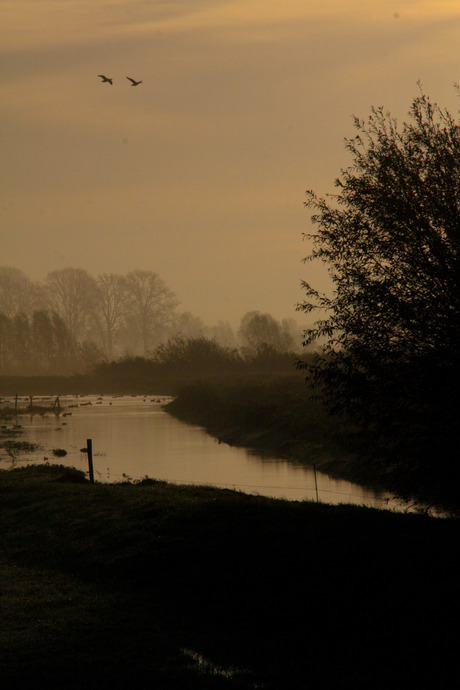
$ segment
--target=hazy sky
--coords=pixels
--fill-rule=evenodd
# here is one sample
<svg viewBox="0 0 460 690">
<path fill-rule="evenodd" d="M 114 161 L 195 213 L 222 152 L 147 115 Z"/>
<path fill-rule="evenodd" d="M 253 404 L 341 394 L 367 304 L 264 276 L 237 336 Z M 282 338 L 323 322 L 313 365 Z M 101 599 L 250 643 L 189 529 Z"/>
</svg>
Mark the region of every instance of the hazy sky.
<svg viewBox="0 0 460 690">
<path fill-rule="evenodd" d="M 309 212 L 303 206 L 306 188 L 322 194 L 333 191 L 333 180 L 350 161 L 344 146 L 344 137 L 353 136 L 352 114 L 367 117 L 371 105 L 383 105 L 401 120 L 405 119 L 419 79 L 432 99 L 456 114 L 460 102 L 452 85 L 460 79 L 460 0 L 0 0 L 1 55 L 1 208 L 0 264 L 18 267 L 33 279 L 43 279 L 48 271 L 73 266 L 94 274 L 144 269 L 156 271 L 180 299 L 180 310 L 190 310 L 210 324 L 222 319 L 237 325 L 244 312 L 255 309 L 272 313 L 276 318 L 297 317 L 293 307 L 302 297 L 300 279 L 319 280 L 322 272 L 300 261 L 309 250 L 301 235 L 309 226 Z M 125 76 L 144 80 L 141 85 L 132 88 Z M 99 73 L 113 78 L 113 86 L 101 83 Z"/>
</svg>

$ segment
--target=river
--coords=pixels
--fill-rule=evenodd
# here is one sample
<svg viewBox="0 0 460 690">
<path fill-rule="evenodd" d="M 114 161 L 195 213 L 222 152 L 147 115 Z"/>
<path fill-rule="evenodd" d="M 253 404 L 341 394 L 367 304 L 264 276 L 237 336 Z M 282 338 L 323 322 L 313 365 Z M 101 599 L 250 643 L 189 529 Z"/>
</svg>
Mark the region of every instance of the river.
<svg viewBox="0 0 460 690">
<path fill-rule="evenodd" d="M 0 469 L 32 463 L 57 463 L 88 471 L 88 457 L 84 450 L 87 439 L 92 439 L 94 472 L 96 481 L 107 482 L 119 482 L 126 479 L 137 480 L 147 477 L 185 484 L 204 484 L 272 497 L 293 500 L 316 500 L 332 504 L 347 503 L 399 510 L 408 509 L 387 495 L 376 493 L 369 489 L 347 481 L 337 480 L 319 472 L 292 461 L 264 456 L 246 449 L 233 447 L 215 440 L 200 427 L 186 424 L 169 415 L 162 407 L 170 398 L 163 396 L 60 396 L 60 415 L 52 414 L 20 415 L 6 424 L 11 428 L 13 423 L 22 426 L 15 440 L 37 444 L 37 449 L 25 451 L 0 448 Z M 54 398 L 35 398 L 34 405 L 52 405 Z M 3 405 L 15 403 L 12 399 L 3 398 Z M 67 451 L 62 457 L 55 455 L 54 450 Z M 19 404 L 26 407 L 28 403 L 24 397 Z"/>
</svg>

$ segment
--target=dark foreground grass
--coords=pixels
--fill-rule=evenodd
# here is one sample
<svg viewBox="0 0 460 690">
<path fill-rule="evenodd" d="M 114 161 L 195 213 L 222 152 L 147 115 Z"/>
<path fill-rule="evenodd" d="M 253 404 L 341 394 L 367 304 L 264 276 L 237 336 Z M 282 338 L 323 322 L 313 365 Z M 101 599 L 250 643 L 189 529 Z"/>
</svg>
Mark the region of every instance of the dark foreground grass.
<svg viewBox="0 0 460 690">
<path fill-rule="evenodd" d="M 181 487 L 150 481 L 135 485 L 89 485 L 78 472 L 55 466 L 0 471 L 0 584 L 2 620 L 0 628 L 0 676 L 5 688 L 101 688 L 341 688 L 452 687 L 456 672 L 456 656 L 458 521 L 391 513 L 356 507 L 287 502 L 203 487 Z"/>
</svg>

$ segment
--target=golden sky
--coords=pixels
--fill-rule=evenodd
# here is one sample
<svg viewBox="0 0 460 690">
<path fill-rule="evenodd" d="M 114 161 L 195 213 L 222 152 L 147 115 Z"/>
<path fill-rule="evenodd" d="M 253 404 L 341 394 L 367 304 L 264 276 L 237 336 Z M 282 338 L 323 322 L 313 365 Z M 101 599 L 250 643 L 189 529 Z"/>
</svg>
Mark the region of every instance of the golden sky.
<svg viewBox="0 0 460 690">
<path fill-rule="evenodd" d="M 354 134 L 352 115 L 366 117 L 371 106 L 383 105 L 401 120 L 406 118 L 419 79 L 429 97 L 456 114 L 459 101 L 452 85 L 460 80 L 460 0 L 73 0 L 0 0 L 1 158 L 0 265 L 16 266 L 35 279 L 43 279 L 47 272 L 69 266 L 86 269 L 92 274 L 143 269 L 156 270 L 181 301 L 180 309 L 189 310 L 211 324 L 222 318 L 237 325 L 244 312 L 255 309 L 270 312 L 277 318 L 301 318 L 293 309 L 302 298 L 300 279 L 323 283 L 322 271 L 300 261 L 309 252 L 301 233 L 309 229 L 309 214 L 303 206 L 305 189 L 332 193 L 334 179 L 349 162 L 343 139 Z M 113 77 L 113 86 L 101 83 L 98 73 Z M 131 87 L 125 76 L 143 80 L 141 86 Z"/>
</svg>

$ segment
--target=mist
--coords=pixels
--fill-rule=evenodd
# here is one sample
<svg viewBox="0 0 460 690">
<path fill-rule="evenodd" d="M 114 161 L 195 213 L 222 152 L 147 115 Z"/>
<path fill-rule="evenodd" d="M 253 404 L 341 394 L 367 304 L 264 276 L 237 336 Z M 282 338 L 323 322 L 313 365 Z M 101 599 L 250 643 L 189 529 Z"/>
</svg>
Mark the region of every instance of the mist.
<svg viewBox="0 0 460 690">
<path fill-rule="evenodd" d="M 48 273 L 44 281 L 33 281 L 16 267 L 0 267 L 0 375 L 19 374 L 25 375 L 64 374 L 86 371 L 100 362 L 133 357 L 153 357 L 160 346 L 178 341 L 203 340 L 212 341 L 227 352 L 240 350 L 243 355 L 255 355 L 263 349 L 278 353 L 300 351 L 303 331 L 299 323 L 291 317 L 278 321 L 272 315 L 253 310 L 242 315 L 238 328 L 234 330 L 228 321 L 220 320 L 213 324 L 207 324 L 198 316 L 182 310 L 175 294 L 157 273 L 135 269 L 125 274 L 101 274 L 95 277 L 82 269 L 69 267 Z"/>
<path fill-rule="evenodd" d="M 459 106 L 453 85 L 458 79 L 458 31 L 460 16 L 457 2 L 399 2 L 374 4 L 333 0 L 324 3 L 239 1 L 165 3 L 118 0 L 109 2 L 3 0 L 0 5 L 4 30 L 2 65 L 2 239 L 0 265 L 20 268 L 32 281 L 44 281 L 49 272 L 77 266 L 93 275 L 124 274 L 136 269 L 157 273 L 174 294 L 183 309 L 211 324 L 228 321 L 235 330 L 245 312 L 254 310 L 273 315 L 275 319 L 296 318 L 295 306 L 302 298 L 301 279 L 325 288 L 328 274 L 321 267 L 301 264 L 309 249 L 301 234 L 309 229 L 309 216 L 303 206 L 306 189 L 333 193 L 335 176 L 348 162 L 343 139 L 353 135 L 353 113 L 365 118 L 371 105 L 382 105 L 404 119 L 420 79 L 426 92 L 450 109 Z M 134 89 L 126 76 L 143 81 Z M 103 83 L 98 75 L 107 75 L 114 83 Z"/>
</svg>

